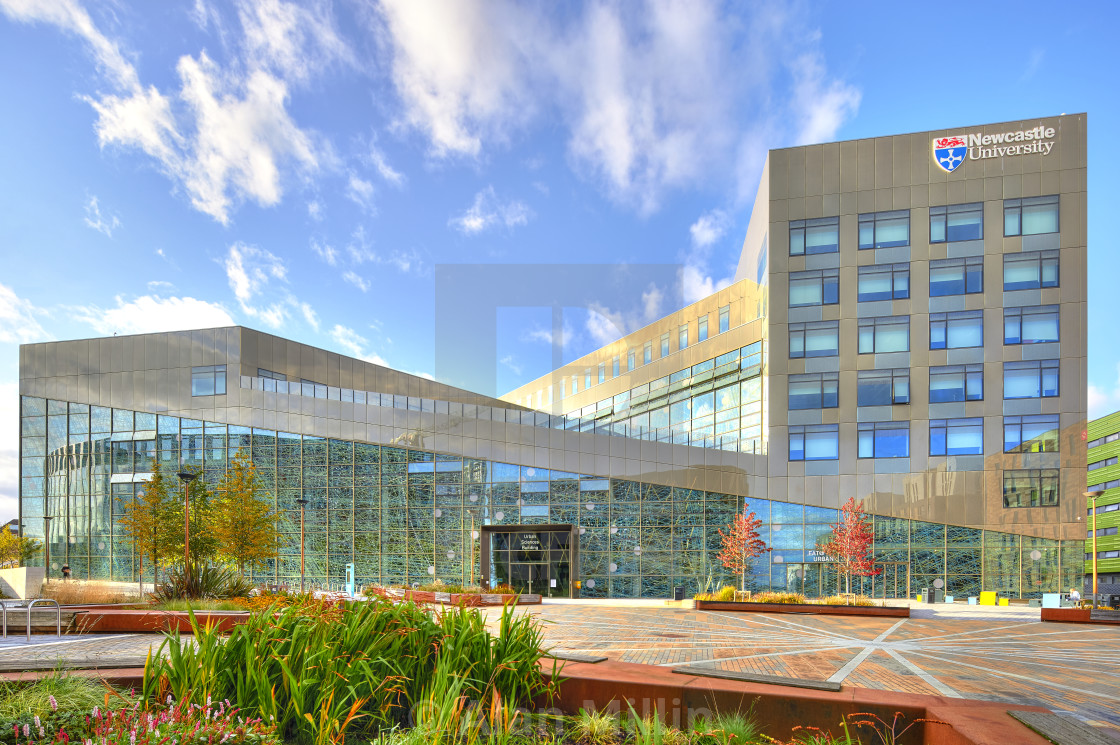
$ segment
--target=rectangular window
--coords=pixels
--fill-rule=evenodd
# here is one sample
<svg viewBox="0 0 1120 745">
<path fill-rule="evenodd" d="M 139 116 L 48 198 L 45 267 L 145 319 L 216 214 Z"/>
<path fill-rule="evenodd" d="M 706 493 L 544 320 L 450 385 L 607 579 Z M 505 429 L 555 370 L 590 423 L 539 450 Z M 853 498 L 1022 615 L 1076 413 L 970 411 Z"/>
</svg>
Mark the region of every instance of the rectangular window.
<svg viewBox="0 0 1120 745">
<path fill-rule="evenodd" d="M 636 349 L 629 349 L 627 356 L 627 371 L 633 371 L 636 367 Z"/>
<path fill-rule="evenodd" d="M 643 352 L 643 364 L 647 365 L 652 363 L 653 346 L 651 341 L 644 343 Z"/>
<path fill-rule="evenodd" d="M 1087 470 L 1091 471 L 1117 464 L 1120 460 L 1117 456 L 1115 456 L 1105 459 L 1096 461 L 1088 464 Z"/>
<path fill-rule="evenodd" d="M 1042 452 L 1059 452 L 1059 419 L 1058 415 L 1037 415 L 1033 416 L 1004 416 L 1004 452 L 1009 453 Z"/>
<path fill-rule="evenodd" d="M 983 400 L 983 365 L 979 364 L 965 365 L 935 366 L 930 368 L 929 403 L 960 402 L 978 400 Z"/>
<path fill-rule="evenodd" d="M 862 458 L 902 458 L 909 457 L 909 422 L 869 422 L 857 424 L 857 457 Z"/>
<path fill-rule="evenodd" d="M 979 455 L 983 453 L 983 418 L 962 418 L 958 419 L 930 420 L 930 455 L 950 456 L 955 455 Z"/>
<path fill-rule="evenodd" d="M 789 461 L 834 460 L 838 459 L 838 424 L 823 425 L 790 426 L 789 431 Z"/>
<path fill-rule="evenodd" d="M 1004 236 L 1030 235 L 1059 232 L 1059 197 L 1055 195 L 1017 199 L 1008 199 L 1004 201 Z"/>
<path fill-rule="evenodd" d="M 261 368 L 258 368 L 257 373 L 257 377 L 281 381 L 286 381 L 286 375 L 265 369 Z"/>
<path fill-rule="evenodd" d="M 909 368 L 896 368 L 892 369 L 858 371 L 857 376 L 857 406 L 877 406 L 909 403 Z"/>
<path fill-rule="evenodd" d="M 858 354 L 877 353 L 885 353 L 909 351 L 909 316 L 887 316 L 859 319 L 858 324 Z"/>
<path fill-rule="evenodd" d="M 598 383 L 602 383 L 605 382 L 606 376 L 606 362 L 598 364 Z"/>
<path fill-rule="evenodd" d="M 1003 501 L 1005 508 L 1016 508 L 1050 506 L 1058 506 L 1059 486 L 1059 469 L 1021 469 L 1019 470 L 1004 470 Z"/>
<path fill-rule="evenodd" d="M 979 293 L 983 292 L 983 257 L 969 257 L 930 261 L 929 267 L 930 273 L 929 296 L 934 297 Z"/>
<path fill-rule="evenodd" d="M 571 392 L 574 396 L 578 391 L 578 375 L 571 375 Z"/>
<path fill-rule="evenodd" d="M 1098 438 L 1087 443 L 1087 449 L 1091 449 L 1098 446 L 1116 441 L 1120 438 L 1120 433 L 1113 433 L 1101 438 Z"/>
<path fill-rule="evenodd" d="M 665 332 L 660 338 L 661 358 L 665 358 L 669 356 L 669 334 Z"/>
<path fill-rule="evenodd" d="M 839 303 L 839 269 L 830 269 L 826 270 L 815 270 L 789 273 L 789 306 L 793 307 L 835 304 Z"/>
<path fill-rule="evenodd" d="M 678 349 L 682 350 L 687 348 L 689 343 L 688 336 L 688 325 L 686 324 L 679 327 L 678 334 Z"/>
<path fill-rule="evenodd" d="M 838 408 L 838 373 L 819 373 L 790 375 L 788 381 L 788 410 L 796 410 L 831 408 Z"/>
<path fill-rule="evenodd" d="M 1059 396 L 1059 360 L 1046 360 L 1011 362 L 1004 362 L 1004 399 L 1013 399 L 1055 397 Z"/>
<path fill-rule="evenodd" d="M 226 365 L 207 366 L 193 367 L 191 380 L 192 396 L 226 395 Z"/>
<path fill-rule="evenodd" d="M 1027 289 L 1035 289 L 1059 286 L 1059 250 L 1046 250 L 1004 255 L 1004 291 Z"/>
<path fill-rule="evenodd" d="M 837 252 L 839 245 L 839 217 L 830 217 L 806 220 L 796 220 L 790 222 L 790 255 L 795 256 Z"/>
<path fill-rule="evenodd" d="M 883 212 L 860 214 L 858 220 L 859 249 L 883 248 L 909 245 L 910 214 L 908 209 Z"/>
<path fill-rule="evenodd" d="M 616 378 L 620 376 L 620 357 L 616 355 L 612 360 L 612 378 Z"/>
<path fill-rule="evenodd" d="M 789 358 L 797 358 L 831 356 L 837 356 L 839 344 L 839 326 L 838 321 L 807 323 L 789 323 Z"/>
<path fill-rule="evenodd" d="M 983 239 L 983 203 L 967 204 L 934 207 L 930 207 L 930 244 Z"/>
<path fill-rule="evenodd" d="M 718 314 L 719 333 L 726 333 L 729 329 L 730 305 L 719 308 Z"/>
<path fill-rule="evenodd" d="M 1005 344 L 1029 344 L 1059 341 L 1059 306 L 1055 305 L 1004 308 Z"/>
<path fill-rule="evenodd" d="M 983 310 L 948 313 L 930 313 L 930 350 L 943 349 L 977 347 L 983 346 Z"/>
<path fill-rule="evenodd" d="M 708 336 L 708 316 L 704 315 L 698 319 L 698 328 L 697 341 L 700 342 L 707 340 Z"/>
<path fill-rule="evenodd" d="M 592 385 L 591 369 L 587 368 L 584 375 L 585 379 L 584 384 L 584 389 L 585 391 L 591 387 Z"/>
<path fill-rule="evenodd" d="M 904 263 L 893 264 L 860 266 L 858 270 L 858 301 L 872 301 L 898 299 L 904 299 L 909 297 L 909 263 Z"/>
</svg>

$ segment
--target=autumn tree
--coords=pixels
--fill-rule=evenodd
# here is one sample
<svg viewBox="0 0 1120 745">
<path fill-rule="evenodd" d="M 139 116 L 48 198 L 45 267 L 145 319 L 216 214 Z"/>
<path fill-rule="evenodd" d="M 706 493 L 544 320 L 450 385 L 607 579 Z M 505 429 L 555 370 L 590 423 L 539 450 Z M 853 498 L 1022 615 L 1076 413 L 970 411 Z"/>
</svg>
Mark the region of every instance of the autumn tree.
<svg viewBox="0 0 1120 745">
<path fill-rule="evenodd" d="M 717 558 L 723 566 L 741 576 L 741 590 L 745 591 L 746 577 L 753 563 L 753 559 L 771 550 L 761 538 L 758 529 L 762 523 L 753 511 L 747 514 L 743 513 L 737 514 L 726 534 L 721 530 L 718 531 L 722 541 L 722 549 Z"/>
<path fill-rule="evenodd" d="M 5 528 L 0 531 L 0 568 L 5 568 L 23 566 L 42 549 L 42 542 L 37 539 L 21 536 Z"/>
<path fill-rule="evenodd" d="M 218 541 L 212 529 L 213 521 L 213 501 L 211 492 L 203 477 L 199 475 L 184 486 L 181 478 L 177 488 L 169 489 L 171 510 L 169 522 L 169 556 L 174 564 L 181 564 L 185 554 L 185 533 L 186 521 L 184 513 L 185 502 L 189 502 L 189 560 L 192 567 L 199 567 L 208 563 L 217 555 Z M 183 472 L 196 473 L 193 469 L 186 467 Z M 184 497 L 184 487 L 186 492 L 186 501 Z"/>
<path fill-rule="evenodd" d="M 845 591 L 850 593 L 852 576 L 874 576 L 882 571 L 875 568 L 871 549 L 873 538 L 873 531 L 861 504 L 857 504 L 852 497 L 841 508 L 840 520 L 832 527 L 832 533 L 826 543 L 821 546 L 822 552 L 836 564 L 839 572 L 845 579 Z"/>
<path fill-rule="evenodd" d="M 164 473 L 162 465 L 157 464 L 152 477 L 136 494 L 132 500 L 117 498 L 116 512 L 119 516 L 117 521 L 122 535 L 140 557 L 140 573 L 143 577 L 143 559 L 149 559 L 154 569 L 153 577 L 157 576 L 161 560 L 173 559 L 175 527 L 174 523 L 176 498 L 174 477 Z"/>
<path fill-rule="evenodd" d="M 251 459 L 239 450 L 221 481 L 216 485 L 213 505 L 211 529 L 217 541 L 217 556 L 236 565 L 240 574 L 244 576 L 246 568 L 261 567 L 268 560 L 277 558 L 279 552 L 280 536 L 277 513 Z"/>
</svg>

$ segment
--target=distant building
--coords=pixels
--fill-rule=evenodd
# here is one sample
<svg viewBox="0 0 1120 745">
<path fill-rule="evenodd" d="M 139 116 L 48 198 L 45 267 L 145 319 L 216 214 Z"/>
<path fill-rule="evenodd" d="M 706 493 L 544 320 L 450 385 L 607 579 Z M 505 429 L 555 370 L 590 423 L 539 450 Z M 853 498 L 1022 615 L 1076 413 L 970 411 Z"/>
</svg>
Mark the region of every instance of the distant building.
<svg viewBox="0 0 1120 745">
<path fill-rule="evenodd" d="M 1103 490 L 1104 494 L 1096 500 L 1096 516 L 1090 500 L 1086 510 L 1086 587 L 1091 592 L 1092 553 L 1092 539 L 1095 528 L 1098 578 L 1098 592 L 1105 594 L 1120 594 L 1120 410 L 1090 422 L 1087 429 L 1087 491 Z"/>
<path fill-rule="evenodd" d="M 10 531 L 13 535 L 20 535 L 20 525 L 18 519 L 13 519 L 4 525 L 3 529 Z"/>
</svg>

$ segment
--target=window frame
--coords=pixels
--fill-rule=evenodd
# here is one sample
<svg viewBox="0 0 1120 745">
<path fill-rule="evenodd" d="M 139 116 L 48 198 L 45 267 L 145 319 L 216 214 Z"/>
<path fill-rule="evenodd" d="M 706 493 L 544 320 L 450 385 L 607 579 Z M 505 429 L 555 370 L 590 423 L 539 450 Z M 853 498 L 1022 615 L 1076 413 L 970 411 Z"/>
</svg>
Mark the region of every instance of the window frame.
<svg viewBox="0 0 1120 745">
<path fill-rule="evenodd" d="M 961 417 L 959 418 L 930 419 L 930 438 L 929 455 L 934 456 L 941 456 L 948 457 L 952 456 L 983 455 L 984 451 L 984 417 Z M 973 450 L 961 452 L 950 452 L 949 442 L 954 428 L 959 430 L 967 428 L 971 429 L 979 427 L 979 445 L 977 450 Z M 940 450 L 935 449 L 935 437 L 937 432 L 941 432 L 942 441 Z"/>
<path fill-rule="evenodd" d="M 661 355 L 662 360 L 670 355 L 670 334 L 667 332 L 660 336 Z"/>
<path fill-rule="evenodd" d="M 1048 249 L 1037 251 L 1028 251 L 1017 253 L 1008 253 L 1003 255 L 1003 288 L 1004 292 L 1060 287 L 1060 249 Z M 1035 280 L 1023 286 L 1008 287 L 1008 270 L 1018 264 L 1029 264 L 1033 264 Z M 1048 282 L 1045 278 L 1046 271 L 1049 266 L 1053 268 L 1054 277 L 1053 281 Z"/>
<path fill-rule="evenodd" d="M 1034 197 L 1005 199 L 1003 208 L 1004 218 L 1004 237 L 1010 237 L 1060 233 L 1060 199 L 1058 194 Z M 1023 208 L 1050 204 L 1054 205 L 1053 214 L 1054 230 L 1023 232 Z M 1014 215 L 1016 227 L 1016 232 L 1008 232 L 1009 225 L 1008 220 Z"/>
<path fill-rule="evenodd" d="M 801 256 L 839 252 L 839 216 L 789 221 L 789 256 Z M 826 247 L 822 250 L 809 250 L 807 243 L 810 229 L 830 227 L 834 228 L 835 243 L 817 244 Z M 795 247 L 799 242 L 801 250 L 795 252 Z M 799 235 L 800 241 L 796 240 Z"/>
<path fill-rule="evenodd" d="M 787 410 L 813 410 L 829 408 L 838 408 L 839 390 L 839 372 L 823 372 L 821 373 L 814 373 L 792 374 L 787 377 Z M 803 406 L 793 406 L 793 387 L 795 383 L 802 384 L 816 384 L 815 405 Z"/>
<path fill-rule="evenodd" d="M 191 367 L 191 397 L 200 397 L 226 395 L 228 390 L 227 369 L 226 363 L 218 365 L 196 366 Z M 209 386 L 206 390 L 199 387 L 209 380 Z"/>
<path fill-rule="evenodd" d="M 678 350 L 683 350 L 688 348 L 689 344 L 689 334 L 688 336 L 689 325 L 686 323 L 678 327 Z"/>
<path fill-rule="evenodd" d="M 875 264 L 859 266 L 857 273 L 857 302 L 874 302 L 887 300 L 910 299 L 910 263 L 904 262 L 887 264 Z M 889 297 L 864 297 L 863 284 L 864 280 L 883 274 L 889 276 Z M 900 278 L 904 280 L 904 289 L 900 292 L 897 285 Z"/>
<path fill-rule="evenodd" d="M 1003 452 L 1008 454 L 1015 453 L 1056 453 L 1060 452 L 1061 431 L 1060 426 L 1060 417 L 1056 414 L 1043 414 L 1039 415 L 1009 415 L 1003 417 Z M 1024 440 L 1024 427 L 1032 425 L 1041 425 L 1053 424 L 1043 431 L 1043 434 L 1054 432 L 1053 438 L 1032 437 Z M 1009 448 L 1008 432 L 1017 431 L 1017 438 L 1014 445 Z M 1040 449 L 1031 446 L 1036 443 L 1041 445 Z M 1047 447 L 1047 443 L 1051 443 L 1053 447 Z"/>
<path fill-rule="evenodd" d="M 929 242 L 933 244 L 949 243 L 976 240 L 983 240 L 984 235 L 983 202 L 974 202 L 930 207 Z M 974 214 L 979 216 L 979 235 L 975 237 L 959 238 L 949 238 L 950 229 L 949 218 L 955 214 Z M 934 227 L 938 218 L 940 218 L 942 238 L 934 238 Z"/>
<path fill-rule="evenodd" d="M 857 227 L 858 249 L 863 250 L 907 246 L 911 245 L 910 209 L 863 213 L 858 216 Z M 881 228 L 880 223 L 884 229 L 887 223 L 899 220 L 904 214 L 906 218 L 906 240 L 902 242 L 896 241 L 880 241 L 879 234 Z M 871 236 L 871 243 L 865 243 L 864 236 L 864 226 L 870 226 Z"/>
<path fill-rule="evenodd" d="M 983 293 L 984 259 L 983 255 L 974 257 L 962 257 L 931 260 L 929 264 L 929 297 L 947 297 Z M 961 277 L 959 281 L 964 288 L 964 292 L 935 292 L 934 269 L 957 268 L 961 268 Z M 938 285 L 949 284 L 940 281 Z M 975 271 L 978 266 L 979 272 Z"/>
<path fill-rule="evenodd" d="M 928 391 L 929 403 L 953 403 L 984 400 L 983 364 L 978 362 L 973 364 L 934 366 L 929 367 L 929 386 Z M 934 376 L 948 378 L 956 375 L 960 376 L 961 387 L 952 389 L 946 388 L 934 388 Z M 960 390 L 964 397 L 941 401 L 934 401 L 934 390 Z M 979 393 L 977 396 L 970 383 L 978 381 Z M 973 395 L 970 395 L 969 391 L 973 389 Z"/>
<path fill-rule="evenodd" d="M 644 343 L 643 350 L 643 365 L 651 364 L 653 360 L 653 342 L 651 340 Z"/>
<path fill-rule="evenodd" d="M 840 342 L 839 335 L 839 321 L 817 321 L 810 322 L 791 323 L 787 325 L 788 341 L 788 351 L 790 359 L 801 359 L 819 357 L 831 357 L 839 355 Z M 831 331 L 836 344 L 825 353 L 814 352 L 810 355 L 807 344 L 810 332 L 817 332 L 826 330 Z M 801 354 L 794 355 L 794 338 L 798 333 L 801 338 Z"/>
<path fill-rule="evenodd" d="M 790 308 L 803 307 L 816 307 L 839 304 L 839 269 L 834 268 L 830 269 L 824 269 L 790 272 L 788 276 L 788 300 Z M 820 298 L 820 302 L 806 302 L 794 303 L 793 298 L 796 282 L 798 287 L 804 286 L 809 287 L 815 285 L 817 293 Z"/>
<path fill-rule="evenodd" d="M 724 333 L 729 330 L 730 312 L 730 305 L 726 305 L 718 308 L 718 333 Z"/>
<path fill-rule="evenodd" d="M 857 406 L 879 406 L 909 404 L 911 400 L 910 395 L 910 368 L 884 368 L 883 369 L 861 370 L 857 372 L 856 392 L 857 396 Z M 861 400 L 861 387 L 883 377 L 889 386 L 889 401 L 885 403 L 870 402 Z M 899 384 L 904 380 L 906 390 L 904 395 L 900 395 L 898 390 Z"/>
<path fill-rule="evenodd" d="M 1003 474 L 1003 508 L 1008 509 L 1018 509 L 1038 507 L 1051 507 L 1060 505 L 1060 469 L 1004 469 Z M 1031 504 L 1011 504 L 1009 498 L 1009 479 L 1024 479 L 1038 483 L 1030 485 L 1031 493 Z M 1048 492 L 1053 494 L 1053 502 L 1043 501 L 1042 496 Z M 1053 482 L 1049 490 L 1044 480 L 1053 478 Z"/>
<path fill-rule="evenodd" d="M 804 462 L 838 460 L 839 456 L 839 428 L 837 424 L 826 424 L 824 425 L 791 425 L 788 432 L 787 449 L 787 459 L 792 462 Z M 833 449 L 830 455 L 822 457 L 808 457 L 806 444 L 810 434 L 817 435 L 824 435 L 829 434 L 833 435 L 831 442 Z M 800 457 L 794 457 L 795 452 L 794 447 L 795 440 L 800 440 Z M 822 437 L 819 442 L 827 442 Z"/>
<path fill-rule="evenodd" d="M 929 350 L 940 350 L 970 348 L 979 348 L 984 346 L 984 315 L 983 310 L 968 310 L 962 311 L 935 313 L 929 313 Z M 965 320 L 979 320 L 979 343 L 964 345 L 949 345 L 950 332 L 959 324 Z M 935 345 L 935 330 L 940 329 L 942 342 L 941 346 Z"/>
<path fill-rule="evenodd" d="M 1051 343 L 1060 342 L 1061 321 L 1060 316 L 1060 305 L 1017 306 L 1004 308 L 1004 345 L 1027 345 L 1039 343 Z M 1052 317 L 1053 322 L 1054 338 L 1035 339 L 1023 340 L 1024 321 L 1031 317 Z M 1009 324 L 1013 324 L 1017 331 L 1016 335 L 1009 335 Z"/>
<path fill-rule="evenodd" d="M 1051 398 L 1056 398 L 1060 396 L 1060 359 L 1048 359 L 1046 360 L 1031 360 L 1003 362 L 1003 370 L 1004 400 L 1021 400 Z M 1008 370 L 1037 370 L 1037 377 L 1039 396 L 1008 396 L 1007 384 L 1009 379 Z M 1053 371 L 1055 378 L 1055 386 L 1052 393 L 1047 393 L 1045 386 L 1045 375 L 1047 371 Z"/>
<path fill-rule="evenodd" d="M 863 422 L 857 423 L 857 459 L 883 459 L 910 458 L 910 432 L 911 426 L 909 421 L 902 422 L 889 421 L 885 422 Z M 880 441 L 880 433 L 897 432 L 905 431 L 905 454 L 897 455 L 890 455 L 880 454 L 880 449 L 886 446 L 889 441 L 885 435 Z M 870 439 L 865 439 L 863 433 L 871 432 Z M 870 444 L 870 450 L 865 449 L 865 444 Z"/>
<path fill-rule="evenodd" d="M 910 315 L 903 316 L 880 316 L 864 318 L 859 318 L 857 322 L 857 354 L 885 354 L 905 352 L 910 352 Z M 889 350 L 880 351 L 878 348 L 881 329 L 884 331 L 891 328 L 903 325 L 904 318 L 906 329 L 906 344 L 905 349 Z M 864 340 L 865 329 L 871 329 L 871 349 L 865 349 Z"/>
<path fill-rule="evenodd" d="M 706 314 L 698 317 L 698 324 L 697 343 L 700 343 L 708 339 L 708 315 Z"/>
</svg>

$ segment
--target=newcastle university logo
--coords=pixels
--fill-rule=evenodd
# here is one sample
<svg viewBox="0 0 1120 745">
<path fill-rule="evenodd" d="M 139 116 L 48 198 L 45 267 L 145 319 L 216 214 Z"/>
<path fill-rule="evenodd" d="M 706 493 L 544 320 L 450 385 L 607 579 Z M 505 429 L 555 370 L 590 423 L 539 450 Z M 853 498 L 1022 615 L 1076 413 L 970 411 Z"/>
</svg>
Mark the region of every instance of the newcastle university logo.
<svg viewBox="0 0 1120 745">
<path fill-rule="evenodd" d="M 934 159 L 945 172 L 953 172 L 963 163 L 968 153 L 967 138 L 958 136 L 947 137 L 934 139 L 932 143 Z"/>
</svg>

